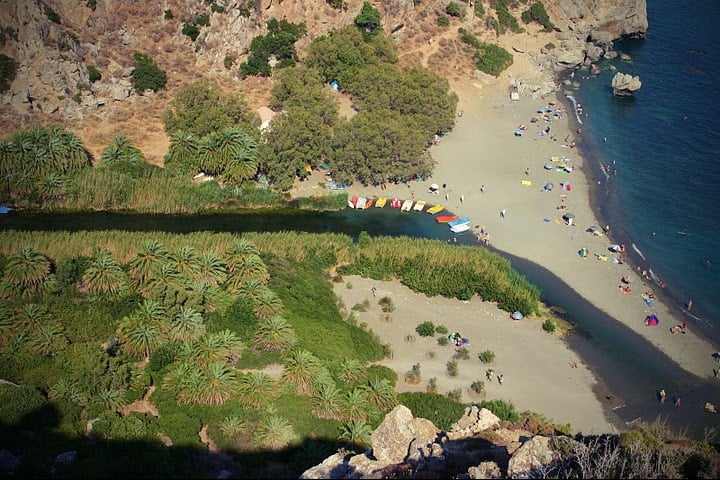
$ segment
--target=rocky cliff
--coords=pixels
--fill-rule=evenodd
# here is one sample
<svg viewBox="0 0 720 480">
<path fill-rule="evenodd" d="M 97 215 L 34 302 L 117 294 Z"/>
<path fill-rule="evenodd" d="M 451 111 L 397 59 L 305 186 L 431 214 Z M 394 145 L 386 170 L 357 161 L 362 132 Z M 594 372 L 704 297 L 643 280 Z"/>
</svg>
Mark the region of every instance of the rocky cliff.
<svg viewBox="0 0 720 480">
<path fill-rule="evenodd" d="M 248 96 L 267 97 L 270 83 L 262 79 L 241 80 L 237 67 L 246 57 L 252 38 L 266 32 L 266 22 L 272 18 L 307 24 L 308 35 L 296 45 L 301 53 L 315 37 L 352 23 L 362 6 L 363 0 L 346 0 L 346 9 L 334 9 L 326 0 L 218 0 L 213 8 L 204 0 L 123 1 L 115 0 L 0 0 L 0 52 L 14 59 L 17 64 L 17 74 L 9 89 L 2 95 L 0 103 L 4 130 L 11 130 L 25 124 L 76 121 L 80 131 L 85 126 L 82 122 L 114 121 L 143 112 L 156 119 L 179 85 L 203 76 L 210 76 L 226 88 L 240 88 Z M 556 28 L 557 49 L 550 52 L 537 52 L 537 63 L 550 72 L 598 60 L 612 48 L 612 41 L 624 35 L 644 35 L 647 29 L 646 0 L 544 0 L 546 8 Z M 428 40 L 440 30 L 436 23 L 437 13 L 444 13 L 448 0 L 388 0 L 371 2 L 381 11 L 384 30 L 395 36 L 401 56 L 412 62 L 412 52 L 427 46 Z M 146 53 L 169 75 L 166 90 L 154 95 L 149 92 L 135 92 L 130 81 L 134 63 L 132 57 L 134 52 Z M 481 37 L 494 38 L 494 32 L 488 31 L 486 19 L 474 18 L 469 8 L 461 25 Z M 208 15 L 209 25 L 202 28 L 195 42 L 182 33 L 183 25 L 202 14 Z M 99 81 L 91 82 L 87 66 L 93 66 L 102 75 Z M 462 52 L 461 41 L 452 39 L 457 45 L 453 51 Z M 485 1 L 486 15 L 495 13 Z M 232 68 L 226 68 L 227 59 L 233 59 Z M 468 57 L 467 70 L 473 68 Z M 118 114 L 123 109 L 134 113 Z M 519 18 L 520 9 L 512 12 Z"/>
</svg>

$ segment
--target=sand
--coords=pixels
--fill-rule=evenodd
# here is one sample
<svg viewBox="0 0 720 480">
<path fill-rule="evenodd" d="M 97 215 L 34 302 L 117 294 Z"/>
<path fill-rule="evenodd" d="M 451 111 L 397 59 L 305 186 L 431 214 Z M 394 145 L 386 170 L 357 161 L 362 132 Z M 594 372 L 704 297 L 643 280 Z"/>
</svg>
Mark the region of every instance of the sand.
<svg viewBox="0 0 720 480">
<path fill-rule="evenodd" d="M 564 112 L 562 118 L 534 124 L 529 121 L 551 101 L 559 108 L 563 105 L 554 94 L 542 99 L 524 95 L 517 101 L 511 100 L 507 90 L 511 79 L 537 75 L 527 58 L 517 62 L 495 82 L 488 84 L 472 78 L 450 84 L 460 99 L 458 111 L 462 111 L 454 129 L 429 150 L 436 163 L 433 177 L 421 182 L 387 186 L 386 190 L 371 186 L 351 185 L 347 195 L 424 200 L 429 205 L 440 203 L 456 214 L 470 217 L 473 225 L 485 226 L 490 235 L 490 244 L 500 250 L 532 261 L 548 269 L 591 303 L 644 338 L 690 374 L 708 380 L 713 374 L 712 354 L 719 348 L 690 329 L 684 334 L 670 332 L 670 327 L 683 322 L 673 309 L 656 299 L 651 307 L 646 304 L 641 295 L 659 288 L 626 263 L 616 264 L 608 247 L 614 243 L 607 235 L 595 236 L 585 231 L 590 225 L 600 225 L 591 208 L 586 162 L 577 149 L 561 147 L 582 139 L 570 126 L 567 117 L 575 112 Z M 500 392 L 519 406 L 541 412 L 559 422 L 569 422 L 582 428 L 606 430 L 601 427 L 602 401 L 589 394 L 596 382 L 561 342 L 542 332 L 539 321 L 522 323 L 533 336 L 523 337 L 518 327 L 503 321 L 508 313 L 489 310 L 487 306 L 480 315 L 484 320 L 503 327 L 492 340 L 486 336 L 493 329 L 466 330 L 460 333 L 494 343 L 494 350 L 507 349 L 499 358 L 508 380 L 502 387 L 488 383 L 489 398 Z M 398 347 L 392 365 L 401 376 L 418 359 L 427 370 L 427 377 L 436 376 L 441 393 L 459 386 L 466 389 L 472 378 L 483 379 L 484 369 L 476 363 L 471 376 L 444 388 L 446 358 L 438 353 L 435 360 L 423 357 L 433 344 L 420 339 L 408 348 L 398 340 L 392 343 Z M 540 358 L 511 362 L 512 352 L 521 352 L 530 341 L 553 342 Z M 309 182 L 299 183 L 293 195 L 317 194 L 324 177 L 316 172 Z M 569 157 L 572 173 L 560 173 L 542 168 L 554 157 Z M 406 325 L 399 318 L 393 322 L 402 325 L 399 339 L 418 324 L 417 318 L 427 319 L 423 309 Z M 543 387 L 557 382 L 567 383 L 559 389 L 567 395 L 549 395 Z M 447 306 L 445 299 L 424 299 L 421 303 L 427 308 L 437 303 L 460 310 L 460 303 Z M 662 320 L 659 327 L 649 327 L 644 324 L 645 317 L 653 312 Z M 631 278 L 631 293 L 625 295 L 619 288 L 623 275 Z M 571 227 L 563 220 L 562 204 L 576 216 Z M 439 195 L 433 196 L 427 191 L 431 183 L 441 185 Z M 513 134 L 522 123 L 528 128 L 521 138 Z M 551 192 L 540 191 L 547 182 L 555 184 Z M 586 247 L 590 254 L 584 259 L 576 252 Z M 560 182 L 570 182 L 571 191 L 560 189 Z M 570 370 L 567 363 L 577 361 L 578 369 Z M 549 135 L 537 135 L 549 125 Z M 440 309 L 438 318 L 449 318 Z M 461 322 L 463 328 L 473 328 Z"/>
</svg>

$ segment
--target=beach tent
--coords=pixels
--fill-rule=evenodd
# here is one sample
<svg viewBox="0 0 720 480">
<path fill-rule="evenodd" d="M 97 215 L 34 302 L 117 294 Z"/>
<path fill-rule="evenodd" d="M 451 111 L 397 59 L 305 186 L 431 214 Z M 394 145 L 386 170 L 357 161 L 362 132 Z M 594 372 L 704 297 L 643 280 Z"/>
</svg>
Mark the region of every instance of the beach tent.
<svg viewBox="0 0 720 480">
<path fill-rule="evenodd" d="M 0 206 L 0 214 L 6 214 L 12 211 L 13 210 L 11 207 L 5 206 Z"/>
<path fill-rule="evenodd" d="M 338 80 L 332 80 L 329 84 L 330 88 L 334 90 L 335 91 L 339 91 L 342 89 L 337 81 Z"/>
<path fill-rule="evenodd" d="M 512 313 L 511 318 L 515 320 L 519 320 L 525 317 L 523 315 L 520 311 L 516 311 Z"/>
<path fill-rule="evenodd" d="M 544 169 L 548 170 L 552 170 L 554 167 L 552 163 L 548 163 L 544 165 Z"/>
<path fill-rule="evenodd" d="M 645 325 L 648 326 L 656 326 L 659 324 L 659 320 L 657 316 L 654 314 L 652 314 L 645 317 Z"/>
<path fill-rule="evenodd" d="M 572 213 L 566 213 L 563 215 L 563 219 L 565 219 L 568 225 L 572 225 L 575 217 L 576 216 Z"/>
</svg>

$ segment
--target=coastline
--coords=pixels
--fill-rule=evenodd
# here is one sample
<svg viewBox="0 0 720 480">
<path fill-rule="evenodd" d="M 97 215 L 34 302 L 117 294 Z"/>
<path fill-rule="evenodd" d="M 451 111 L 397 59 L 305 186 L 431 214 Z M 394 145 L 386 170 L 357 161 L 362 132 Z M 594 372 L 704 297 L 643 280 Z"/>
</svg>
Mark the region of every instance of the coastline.
<svg viewBox="0 0 720 480">
<path fill-rule="evenodd" d="M 432 179 L 400 185 L 388 185 L 386 190 L 369 186 L 350 185 L 348 196 L 415 198 L 431 204 L 438 203 L 458 215 L 471 217 L 473 225 L 485 225 L 492 236 L 492 249 L 527 260 L 547 269 L 605 316 L 616 322 L 625 335 L 637 335 L 648 357 L 661 355 L 668 374 L 653 371 L 652 380 L 658 380 L 658 390 L 667 382 L 678 394 L 691 390 L 698 395 L 706 396 L 714 380 L 712 354 L 717 349 L 710 340 L 690 328 L 683 334 L 671 334 L 669 328 L 686 321 L 653 281 L 642 277 L 629 247 L 622 264 L 597 260 L 595 255 L 611 257 L 608 247 L 616 240 L 616 230 L 611 229 L 610 236 L 593 236 L 584 230 L 591 225 L 602 225 L 601 193 L 590 161 L 580 146 L 573 149 L 557 148 L 567 139 L 581 145 L 583 140 L 576 135 L 575 119 L 568 100 L 557 92 L 544 99 L 522 96 L 519 101 L 511 101 L 507 89 L 517 67 L 492 85 L 470 80 L 450 84 L 460 99 L 458 110 L 463 112 L 453 130 L 430 149 L 436 166 Z M 561 120 L 550 123 L 553 141 L 548 136 L 534 137 L 537 130 L 528 123 L 535 111 L 550 101 L 567 110 Z M 548 182 L 570 181 L 572 188 L 564 202 L 576 216 L 574 228 L 563 223 L 559 205 L 558 190 L 542 193 L 538 191 Z M 560 178 L 542 169 L 550 156 L 569 155 L 575 170 Z M 593 368 L 596 377 L 588 383 L 596 390 L 596 401 L 607 409 L 607 400 L 612 396 L 599 373 L 614 375 L 613 368 Z M 654 413 L 654 389 L 641 398 L 637 396 L 625 400 L 636 403 L 634 412 Z M 619 290 L 620 276 L 632 277 L 632 294 L 624 295 Z M 643 319 L 653 312 L 661 318 L 661 327 L 646 327 Z M 427 192 L 430 182 L 448 186 L 435 197 Z M 513 132 L 521 123 L 531 127 L 522 138 L 513 137 Z M 645 303 L 640 295 L 651 291 L 655 296 L 652 307 Z M 592 256 L 582 259 L 577 253 L 580 248 L 588 248 Z M 615 378 L 608 385 L 622 386 L 623 379 Z M 694 419 L 701 415 L 702 407 L 699 403 Z M 523 186 L 521 180 L 530 180 L 533 185 Z M 499 212 L 504 209 L 508 213 L 504 219 Z"/>
</svg>

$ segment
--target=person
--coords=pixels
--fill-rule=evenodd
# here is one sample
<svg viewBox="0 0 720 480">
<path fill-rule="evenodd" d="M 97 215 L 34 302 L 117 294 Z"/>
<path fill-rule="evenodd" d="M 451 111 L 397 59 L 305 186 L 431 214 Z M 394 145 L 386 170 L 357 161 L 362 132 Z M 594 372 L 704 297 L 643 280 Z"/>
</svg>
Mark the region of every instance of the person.
<svg viewBox="0 0 720 480">
<path fill-rule="evenodd" d="M 501 218 L 505 218 L 506 212 L 505 208 L 504 210 L 503 208 L 500 212 L 500 214 Z"/>
<path fill-rule="evenodd" d="M 485 186 L 483 185 L 482 184 L 480 189 L 481 193 L 484 193 L 485 191 Z"/>
<path fill-rule="evenodd" d="M 659 392 L 659 397 L 660 403 L 664 403 L 666 398 L 666 393 L 664 389 L 661 389 Z"/>
<path fill-rule="evenodd" d="M 525 173 L 526 176 L 529 176 L 529 168 L 530 167 L 526 168 Z"/>
<path fill-rule="evenodd" d="M 674 404 L 676 408 L 680 406 L 681 404 L 681 396 L 678 395 L 675 399 Z"/>
<path fill-rule="evenodd" d="M 372 292 L 374 297 L 376 296 L 376 288 L 374 285 L 371 289 Z"/>
<path fill-rule="evenodd" d="M 690 298 L 687 303 L 687 310 L 689 311 L 691 310 L 693 305 L 693 302 Z"/>
<path fill-rule="evenodd" d="M 460 198 L 460 202 L 463 203 L 464 201 L 464 195 L 461 195 Z"/>
<path fill-rule="evenodd" d="M 504 376 L 503 374 L 499 374 L 497 378 L 498 379 L 498 383 L 501 385 L 502 385 Z"/>
</svg>

